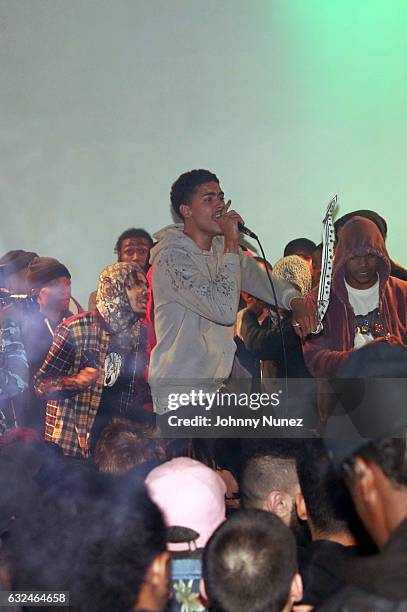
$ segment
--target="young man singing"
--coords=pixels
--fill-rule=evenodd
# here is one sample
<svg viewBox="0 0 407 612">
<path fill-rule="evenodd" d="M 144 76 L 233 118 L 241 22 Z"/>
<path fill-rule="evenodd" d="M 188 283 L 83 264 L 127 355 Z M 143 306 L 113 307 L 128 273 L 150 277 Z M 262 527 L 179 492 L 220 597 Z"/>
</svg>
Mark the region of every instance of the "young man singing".
<svg viewBox="0 0 407 612">
<path fill-rule="evenodd" d="M 215 390 L 230 376 L 236 346 L 233 340 L 233 331 L 241 289 L 269 303 L 274 303 L 273 295 L 266 273 L 254 258 L 244 255 L 239 248 L 239 223 L 244 223 L 239 214 L 229 209 L 230 203 L 225 204 L 224 195 L 217 176 L 206 170 L 193 170 L 180 176 L 172 186 L 171 201 L 174 212 L 183 219 L 183 223 L 167 227 L 154 237 L 158 242 L 151 252 L 152 280 L 157 343 L 151 354 L 149 377 L 156 412 L 162 414 L 168 411 L 168 396 L 170 392 L 190 393 L 192 388 L 205 388 Z M 287 282 L 275 279 L 274 283 L 279 307 L 292 310 L 295 328 L 304 337 L 315 328 L 314 311 L 301 298 L 300 292 Z"/>
</svg>

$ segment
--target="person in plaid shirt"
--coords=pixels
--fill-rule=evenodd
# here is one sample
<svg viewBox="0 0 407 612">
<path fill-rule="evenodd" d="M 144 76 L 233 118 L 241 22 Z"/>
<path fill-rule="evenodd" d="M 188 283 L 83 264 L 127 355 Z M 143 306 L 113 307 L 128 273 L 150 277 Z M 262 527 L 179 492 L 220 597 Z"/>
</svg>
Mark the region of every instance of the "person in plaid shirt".
<svg viewBox="0 0 407 612">
<path fill-rule="evenodd" d="M 145 316 L 148 293 L 147 279 L 139 264 L 120 262 L 107 267 L 100 275 L 97 297 L 97 310 L 77 315 L 66 320 L 56 329 L 53 343 L 43 364 L 33 379 L 37 395 L 48 399 L 45 427 L 45 439 L 58 444 L 66 455 L 88 457 L 103 427 L 115 416 L 140 417 L 143 413 L 142 407 L 150 401 L 149 391 L 146 379 L 147 360 L 146 341 L 146 329 L 140 318 Z"/>
</svg>

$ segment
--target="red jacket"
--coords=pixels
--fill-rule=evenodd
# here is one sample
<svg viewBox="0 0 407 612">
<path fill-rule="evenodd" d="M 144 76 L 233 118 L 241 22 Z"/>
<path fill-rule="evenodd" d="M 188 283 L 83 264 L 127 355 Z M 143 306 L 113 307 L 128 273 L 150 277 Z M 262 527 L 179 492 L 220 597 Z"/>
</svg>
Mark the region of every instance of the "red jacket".
<svg viewBox="0 0 407 612">
<path fill-rule="evenodd" d="M 354 216 L 343 228 L 335 253 L 331 293 L 329 306 L 323 321 L 323 330 L 320 334 L 309 336 L 303 346 L 304 356 L 307 367 L 314 377 L 329 378 L 335 377 L 339 367 L 354 348 L 355 331 L 357 326 L 355 315 L 349 302 L 347 290 L 344 282 L 345 274 L 345 264 L 350 257 L 371 254 L 378 255 L 379 293 L 379 310 L 385 333 L 393 335 L 403 344 L 407 343 L 406 303 L 407 299 L 407 282 L 390 276 L 390 261 L 383 238 L 375 224 L 367 219 Z M 312 293 L 310 297 L 316 305 L 318 286 Z"/>
</svg>

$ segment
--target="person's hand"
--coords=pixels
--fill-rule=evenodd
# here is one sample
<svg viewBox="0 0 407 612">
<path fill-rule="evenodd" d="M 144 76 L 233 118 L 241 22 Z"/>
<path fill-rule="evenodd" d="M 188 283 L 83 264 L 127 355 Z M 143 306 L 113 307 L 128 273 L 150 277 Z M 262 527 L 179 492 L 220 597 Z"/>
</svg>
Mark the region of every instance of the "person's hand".
<svg viewBox="0 0 407 612">
<path fill-rule="evenodd" d="M 216 220 L 224 236 L 226 246 L 229 242 L 230 243 L 238 245 L 240 234 L 238 224 L 244 225 L 244 222 L 240 215 L 234 210 L 229 210 L 231 204 L 231 200 L 229 200 L 222 211 L 216 216 Z"/>
<path fill-rule="evenodd" d="M 375 344 L 382 343 L 388 343 L 400 346 L 405 346 L 400 340 L 398 337 L 393 334 L 387 334 L 389 335 L 376 337 L 370 342 L 373 343 L 377 343 Z"/>
<path fill-rule="evenodd" d="M 255 314 L 258 319 L 262 314 L 263 314 L 266 307 L 265 303 L 261 300 L 255 299 L 247 304 L 247 310 L 249 310 Z"/>
<path fill-rule="evenodd" d="M 90 367 L 86 367 L 81 370 L 74 376 L 68 377 L 71 381 L 72 385 L 75 389 L 84 390 L 86 389 L 96 382 L 98 377 L 99 373 L 98 369 Z M 66 386 L 69 387 L 69 384 Z"/>
<path fill-rule="evenodd" d="M 309 300 L 301 298 L 293 298 L 290 305 L 292 312 L 292 326 L 297 335 L 303 339 L 308 335 L 316 330 L 317 326 L 317 321 L 315 305 Z"/>
<path fill-rule="evenodd" d="M 38 398 L 58 399 L 81 393 L 84 391 L 97 381 L 99 374 L 99 370 L 91 367 L 85 367 L 79 371 L 76 375 L 70 376 L 60 376 L 43 380 L 35 385 L 35 393 Z"/>
</svg>

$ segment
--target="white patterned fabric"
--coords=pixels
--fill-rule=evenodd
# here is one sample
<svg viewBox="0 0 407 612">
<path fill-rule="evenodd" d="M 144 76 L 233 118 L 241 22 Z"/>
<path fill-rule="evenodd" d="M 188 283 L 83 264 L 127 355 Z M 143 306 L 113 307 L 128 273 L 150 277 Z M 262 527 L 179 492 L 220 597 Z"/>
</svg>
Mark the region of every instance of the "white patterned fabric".
<svg viewBox="0 0 407 612">
<path fill-rule="evenodd" d="M 323 222 L 323 245 L 321 271 L 317 302 L 317 327 L 314 333 L 317 334 L 323 330 L 323 324 L 322 322 L 328 308 L 332 281 L 332 277 L 335 237 L 333 221 L 333 213 L 337 204 L 337 194 L 328 204 L 325 216 Z"/>
</svg>

